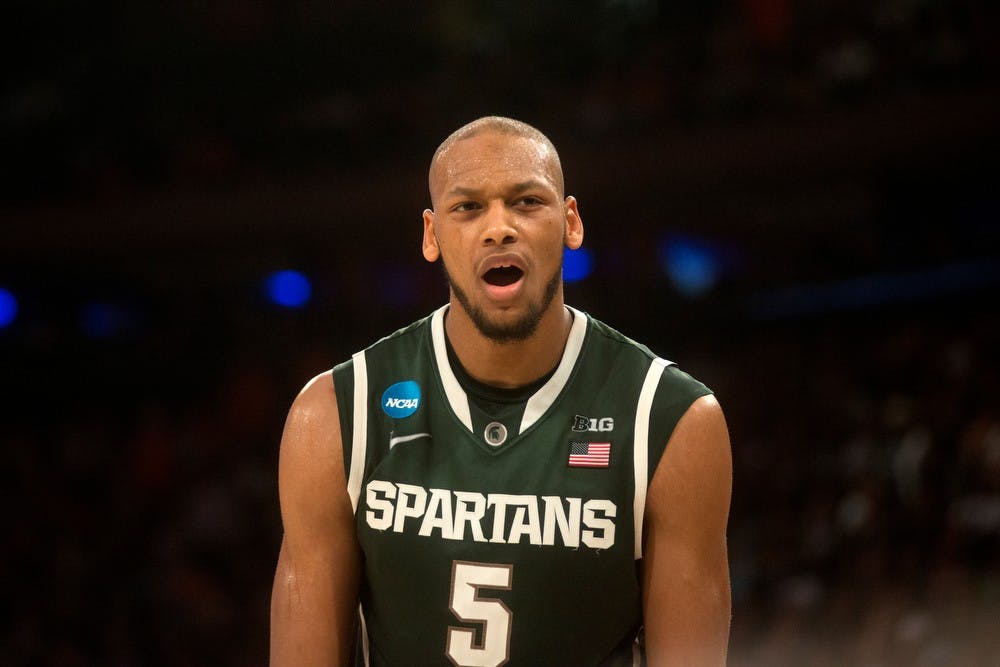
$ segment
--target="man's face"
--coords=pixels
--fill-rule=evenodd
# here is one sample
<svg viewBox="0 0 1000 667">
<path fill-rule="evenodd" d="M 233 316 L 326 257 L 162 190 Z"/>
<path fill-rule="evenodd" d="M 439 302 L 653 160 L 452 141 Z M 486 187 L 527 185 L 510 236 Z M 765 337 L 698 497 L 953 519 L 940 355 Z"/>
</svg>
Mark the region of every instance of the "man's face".
<svg viewBox="0 0 1000 667">
<path fill-rule="evenodd" d="M 531 335 L 561 287 L 562 246 L 580 247 L 583 231 L 574 198 L 562 198 L 554 158 L 543 143 L 519 136 L 485 132 L 454 143 L 432 168 L 430 183 L 434 211 L 424 211 L 424 257 L 432 262 L 441 257 L 454 297 L 486 337 L 501 342 L 523 339 Z"/>
</svg>

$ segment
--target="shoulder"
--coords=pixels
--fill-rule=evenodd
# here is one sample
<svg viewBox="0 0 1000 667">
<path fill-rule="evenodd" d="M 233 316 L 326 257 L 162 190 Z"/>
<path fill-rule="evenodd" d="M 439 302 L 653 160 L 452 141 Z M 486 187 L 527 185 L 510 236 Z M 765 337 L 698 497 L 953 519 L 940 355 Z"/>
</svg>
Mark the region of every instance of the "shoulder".
<svg viewBox="0 0 1000 667">
<path fill-rule="evenodd" d="M 708 438 L 718 441 L 724 441 L 728 449 L 728 431 L 722 407 L 714 395 L 704 395 L 691 403 L 678 424 L 678 429 L 683 429 L 679 434 L 689 439 L 702 440 Z"/>
<path fill-rule="evenodd" d="M 665 503 L 652 503 L 652 507 L 680 507 L 701 508 L 699 512 L 725 516 L 728 512 L 732 480 L 732 457 L 728 429 L 722 408 L 714 395 L 705 395 L 694 400 L 684 412 L 673 431 L 652 480 L 649 491 L 651 496 L 670 500 Z"/>
<path fill-rule="evenodd" d="M 302 389 L 292 403 L 287 416 L 281 441 L 279 457 L 279 482 L 306 479 L 332 472 L 343 476 L 341 423 L 333 371 L 325 371 L 312 378 Z"/>
<path fill-rule="evenodd" d="M 324 417 L 329 412 L 336 412 L 336 396 L 334 382 L 334 370 L 327 370 L 315 376 L 306 383 L 295 398 L 289 412 L 289 421 L 304 422 L 311 422 Z"/>
</svg>

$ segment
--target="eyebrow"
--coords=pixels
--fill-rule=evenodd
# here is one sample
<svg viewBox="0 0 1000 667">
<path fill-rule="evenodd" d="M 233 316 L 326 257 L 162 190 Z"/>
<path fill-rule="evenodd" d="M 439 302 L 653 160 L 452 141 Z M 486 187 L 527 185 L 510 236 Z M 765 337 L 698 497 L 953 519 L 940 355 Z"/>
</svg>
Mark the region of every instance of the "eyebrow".
<svg viewBox="0 0 1000 667">
<path fill-rule="evenodd" d="M 514 184 L 511 188 L 511 192 L 516 194 L 536 187 L 545 188 L 550 188 L 544 182 L 537 179 L 529 179 L 529 180 Z M 444 195 L 448 197 L 455 196 L 474 196 L 481 193 L 482 189 L 457 186 Z"/>
</svg>

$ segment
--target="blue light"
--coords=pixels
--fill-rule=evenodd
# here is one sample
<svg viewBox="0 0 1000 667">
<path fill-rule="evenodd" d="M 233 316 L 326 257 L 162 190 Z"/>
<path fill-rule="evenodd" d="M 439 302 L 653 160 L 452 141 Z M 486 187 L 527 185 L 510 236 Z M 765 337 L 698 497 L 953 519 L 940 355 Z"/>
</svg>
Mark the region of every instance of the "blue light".
<svg viewBox="0 0 1000 667">
<path fill-rule="evenodd" d="M 309 280 L 303 273 L 293 270 L 283 270 L 272 273 L 266 280 L 266 289 L 269 299 L 275 304 L 290 308 L 299 308 L 307 304 L 311 297 L 312 288 Z"/>
<path fill-rule="evenodd" d="M 589 249 L 585 248 L 581 248 L 574 250 L 565 247 L 563 258 L 563 280 L 567 283 L 572 283 L 580 281 L 588 277 L 592 271 L 593 265 L 593 256 Z"/>
<path fill-rule="evenodd" d="M 6 288 L 0 287 L 0 328 L 4 328 L 13 323 L 17 316 L 18 308 L 17 300 L 13 293 Z"/>
<path fill-rule="evenodd" d="M 661 265 L 678 291 L 688 297 L 701 296 L 712 288 L 720 276 L 721 266 L 718 251 L 706 242 L 682 236 L 669 236 L 660 244 L 659 255 Z"/>
</svg>

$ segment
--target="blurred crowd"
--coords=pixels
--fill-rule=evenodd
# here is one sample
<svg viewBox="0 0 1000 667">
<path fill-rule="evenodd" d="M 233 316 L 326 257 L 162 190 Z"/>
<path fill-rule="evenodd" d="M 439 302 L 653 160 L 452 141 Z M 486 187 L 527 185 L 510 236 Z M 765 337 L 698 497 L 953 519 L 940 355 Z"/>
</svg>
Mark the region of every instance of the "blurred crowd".
<svg viewBox="0 0 1000 667">
<path fill-rule="evenodd" d="M 736 458 L 736 487 L 730 537 L 735 599 L 733 665 L 994 665 L 1000 650 L 995 630 L 1000 600 L 1000 370 L 996 351 L 1000 322 L 996 315 L 936 308 L 893 319 L 871 315 L 842 318 L 811 329 L 753 338 L 724 372 L 734 374 L 724 385 L 732 395 L 727 407 Z"/>
</svg>

